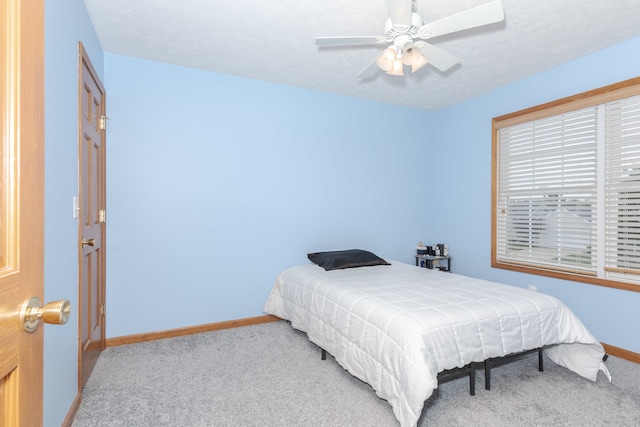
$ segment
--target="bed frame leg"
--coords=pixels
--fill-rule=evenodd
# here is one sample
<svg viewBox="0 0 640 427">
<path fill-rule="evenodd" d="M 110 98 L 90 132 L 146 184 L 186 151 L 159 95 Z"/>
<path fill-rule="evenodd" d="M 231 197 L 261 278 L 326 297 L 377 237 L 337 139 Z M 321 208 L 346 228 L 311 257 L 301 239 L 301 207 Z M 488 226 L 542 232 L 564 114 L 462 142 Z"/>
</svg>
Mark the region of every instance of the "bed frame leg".
<svg viewBox="0 0 640 427">
<path fill-rule="evenodd" d="M 324 349 L 322 349 L 321 356 L 321 360 L 326 360 L 326 350 Z"/>
<path fill-rule="evenodd" d="M 470 378 L 470 394 L 471 396 L 475 396 L 475 386 L 476 368 L 474 364 L 472 363 L 469 368 L 470 370 L 469 374 Z"/>
<path fill-rule="evenodd" d="M 543 372 L 543 350 L 541 347 L 538 351 L 538 355 L 539 369 L 540 372 Z"/>
<path fill-rule="evenodd" d="M 490 376 L 491 378 L 490 371 L 489 361 L 488 359 L 484 361 L 485 381 L 485 390 L 490 390 Z"/>
<path fill-rule="evenodd" d="M 485 379 L 485 389 L 490 391 L 491 372 L 490 374 L 491 368 L 491 359 L 487 359 L 484 361 Z M 544 371 L 543 358 L 543 348 L 537 349 L 538 357 L 538 367 L 540 372 Z M 531 350 L 523 353 L 515 354 L 516 357 L 520 354 L 527 354 L 537 350 Z M 511 356 L 506 356 L 507 359 Z"/>
</svg>

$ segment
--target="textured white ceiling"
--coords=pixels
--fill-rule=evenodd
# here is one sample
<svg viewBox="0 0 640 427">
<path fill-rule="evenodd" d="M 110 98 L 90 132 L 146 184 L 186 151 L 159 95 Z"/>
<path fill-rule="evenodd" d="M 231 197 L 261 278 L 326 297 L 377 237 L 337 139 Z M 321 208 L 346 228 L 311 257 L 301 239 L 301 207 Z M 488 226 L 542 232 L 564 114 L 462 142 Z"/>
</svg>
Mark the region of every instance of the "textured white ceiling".
<svg viewBox="0 0 640 427">
<path fill-rule="evenodd" d="M 322 1 L 276 0 L 265 2 L 240 0 L 84 0 L 104 50 L 108 52 L 197 68 L 228 74 L 424 109 L 440 109 L 623 41 L 640 36 L 640 0 L 503 0 L 505 18 L 503 22 L 429 40 L 434 44 L 459 57 L 461 63 L 444 73 L 428 66 L 417 73 L 398 77 L 379 73 L 373 78 L 362 81 L 356 76 L 382 51 L 383 47 L 361 47 L 317 48 L 315 38 L 321 36 L 384 35 L 384 20 L 388 17 L 386 0 L 326 0 Z M 484 4 L 491 0 L 417 0 L 417 11 L 426 23 Z"/>
</svg>

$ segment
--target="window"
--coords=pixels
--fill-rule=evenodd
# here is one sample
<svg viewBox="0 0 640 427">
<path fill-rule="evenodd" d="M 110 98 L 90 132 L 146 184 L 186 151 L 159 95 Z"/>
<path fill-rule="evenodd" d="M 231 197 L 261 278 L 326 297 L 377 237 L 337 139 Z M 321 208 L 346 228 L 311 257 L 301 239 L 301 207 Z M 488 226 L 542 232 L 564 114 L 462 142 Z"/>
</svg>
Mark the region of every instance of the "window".
<svg viewBox="0 0 640 427">
<path fill-rule="evenodd" d="M 492 210 L 492 267 L 502 268 L 632 290 L 640 292 L 640 77 L 624 82 L 493 119 Z"/>
</svg>

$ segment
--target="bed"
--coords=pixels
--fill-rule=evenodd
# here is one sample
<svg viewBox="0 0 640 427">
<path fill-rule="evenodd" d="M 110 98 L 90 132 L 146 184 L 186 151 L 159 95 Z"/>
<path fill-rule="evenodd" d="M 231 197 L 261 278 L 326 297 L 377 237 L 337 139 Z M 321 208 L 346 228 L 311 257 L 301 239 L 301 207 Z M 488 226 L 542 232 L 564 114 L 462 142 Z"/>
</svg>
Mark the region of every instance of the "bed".
<svg viewBox="0 0 640 427">
<path fill-rule="evenodd" d="M 525 289 L 450 273 L 427 269 L 391 260 L 389 265 L 369 265 L 359 268 L 340 268 L 327 271 L 313 263 L 288 268 L 278 276 L 264 306 L 264 312 L 289 321 L 293 327 L 306 333 L 311 341 L 332 355 L 349 373 L 371 385 L 379 397 L 388 400 L 401 427 L 416 427 L 424 403 L 438 386 L 438 373 L 495 358 L 542 348 L 551 360 L 594 382 L 601 370 L 611 380 L 603 360 L 604 348 L 574 314 L 560 301 L 550 296 Z"/>
</svg>

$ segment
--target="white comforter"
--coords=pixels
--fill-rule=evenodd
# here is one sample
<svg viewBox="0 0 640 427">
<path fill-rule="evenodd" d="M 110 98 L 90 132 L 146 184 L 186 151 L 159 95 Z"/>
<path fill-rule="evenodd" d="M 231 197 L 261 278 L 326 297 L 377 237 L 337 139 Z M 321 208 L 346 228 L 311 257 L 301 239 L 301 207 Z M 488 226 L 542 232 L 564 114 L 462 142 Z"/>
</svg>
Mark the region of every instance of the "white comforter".
<svg viewBox="0 0 640 427">
<path fill-rule="evenodd" d="M 307 333 L 310 340 L 326 350 L 351 374 L 371 385 L 378 395 L 389 402 L 402 427 L 416 426 L 425 401 L 438 386 L 437 374 L 441 371 L 496 357 L 554 344 L 544 352 L 551 360 L 595 382 L 600 369 L 610 378 L 602 359 L 604 351 L 602 346 L 571 311 L 560 301 L 550 296 L 525 289 L 391 261 L 391 265 L 327 271 L 313 264 L 294 267 L 286 270 L 279 275 L 264 307 L 265 312 L 290 321 L 293 327 Z"/>
</svg>

